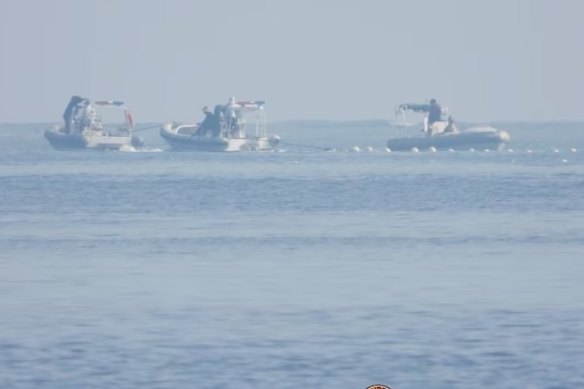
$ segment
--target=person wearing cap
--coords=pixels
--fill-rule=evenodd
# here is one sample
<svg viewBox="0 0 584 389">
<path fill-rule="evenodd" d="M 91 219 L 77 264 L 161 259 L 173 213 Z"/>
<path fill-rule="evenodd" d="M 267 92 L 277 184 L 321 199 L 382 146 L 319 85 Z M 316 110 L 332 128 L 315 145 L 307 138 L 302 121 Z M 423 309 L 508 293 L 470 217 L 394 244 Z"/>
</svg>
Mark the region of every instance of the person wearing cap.
<svg viewBox="0 0 584 389">
<path fill-rule="evenodd" d="M 214 116 L 212 112 L 208 109 L 208 106 L 203 106 L 202 110 L 205 116 L 203 120 L 200 124 L 198 129 L 196 132 L 197 135 L 205 135 L 206 131 L 211 129 L 212 125 L 212 123 L 214 120 Z"/>
<path fill-rule="evenodd" d="M 399 110 L 411 110 L 415 112 L 421 112 L 428 113 L 428 126 L 438 121 L 442 120 L 443 107 L 437 103 L 436 99 L 432 98 L 428 103 L 421 104 L 417 103 L 404 103 L 399 106 Z"/>
<path fill-rule="evenodd" d="M 438 132 L 441 132 L 439 128 L 435 129 L 433 125 L 437 122 L 443 121 L 442 117 L 444 110 L 442 106 L 438 104 L 436 99 L 432 98 L 428 103 L 421 104 L 417 103 L 407 103 L 401 104 L 398 108 L 399 111 L 411 110 L 415 112 L 422 112 L 427 114 L 427 118 L 425 120 L 425 125 L 422 131 L 427 133 L 427 135 L 431 136 Z"/>
</svg>

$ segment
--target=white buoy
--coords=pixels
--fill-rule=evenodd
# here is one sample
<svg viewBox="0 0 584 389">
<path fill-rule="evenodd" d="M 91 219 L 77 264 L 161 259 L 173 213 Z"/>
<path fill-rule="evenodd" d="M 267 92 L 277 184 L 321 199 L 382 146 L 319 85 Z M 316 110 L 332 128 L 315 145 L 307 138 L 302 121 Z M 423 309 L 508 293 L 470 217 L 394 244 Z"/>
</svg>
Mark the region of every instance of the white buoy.
<svg viewBox="0 0 584 389">
<path fill-rule="evenodd" d="M 390 153 L 392 150 L 390 148 L 386 147 L 385 150 L 385 152 Z"/>
<path fill-rule="evenodd" d="M 469 151 L 471 152 L 475 152 L 475 149 L 474 148 L 470 148 Z"/>
<path fill-rule="evenodd" d="M 434 146 L 430 146 L 432 147 L 429 147 L 428 151 L 433 153 L 437 152 L 437 150 Z"/>
<path fill-rule="evenodd" d="M 374 151 L 372 146 L 367 146 L 366 149 L 368 152 L 372 152 Z"/>
<path fill-rule="evenodd" d="M 450 152 L 454 152 L 455 150 L 451 148 L 449 148 L 448 151 Z"/>
<path fill-rule="evenodd" d="M 571 148 L 570 151 L 574 153 L 577 151 L 576 148 Z"/>
<path fill-rule="evenodd" d="M 510 153 L 513 153 L 515 151 L 512 149 L 508 149 L 506 150 Z"/>
<path fill-rule="evenodd" d="M 410 151 L 414 153 L 418 153 L 419 151 L 420 150 L 416 147 L 412 147 Z"/>
<path fill-rule="evenodd" d="M 555 153 L 559 153 L 559 150 L 556 148 L 554 148 L 553 151 Z"/>
<path fill-rule="evenodd" d="M 528 153 L 532 153 L 532 150 L 531 149 L 527 149 L 526 153 L 527 152 Z"/>
<path fill-rule="evenodd" d="M 356 152 L 360 152 L 360 148 L 357 146 L 353 146 L 351 149 L 351 151 Z"/>
<path fill-rule="evenodd" d="M 567 163 L 569 161 L 566 159 L 562 159 L 563 164 L 564 163 Z"/>
</svg>

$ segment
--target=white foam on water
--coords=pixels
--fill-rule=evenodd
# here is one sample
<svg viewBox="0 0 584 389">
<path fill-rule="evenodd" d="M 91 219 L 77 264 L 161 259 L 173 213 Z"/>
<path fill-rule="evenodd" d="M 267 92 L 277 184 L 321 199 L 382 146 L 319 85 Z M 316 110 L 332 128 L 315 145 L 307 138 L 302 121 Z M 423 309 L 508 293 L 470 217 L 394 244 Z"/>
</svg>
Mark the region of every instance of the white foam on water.
<svg viewBox="0 0 584 389">
<path fill-rule="evenodd" d="M 138 150 L 132 146 L 128 145 L 124 145 L 118 150 L 121 152 L 135 152 Z"/>
<path fill-rule="evenodd" d="M 132 146 L 126 145 L 127 146 L 122 146 L 118 151 L 122 152 L 141 153 L 145 153 L 160 152 L 165 151 L 161 148 L 140 148 L 136 149 L 136 148 Z"/>
</svg>

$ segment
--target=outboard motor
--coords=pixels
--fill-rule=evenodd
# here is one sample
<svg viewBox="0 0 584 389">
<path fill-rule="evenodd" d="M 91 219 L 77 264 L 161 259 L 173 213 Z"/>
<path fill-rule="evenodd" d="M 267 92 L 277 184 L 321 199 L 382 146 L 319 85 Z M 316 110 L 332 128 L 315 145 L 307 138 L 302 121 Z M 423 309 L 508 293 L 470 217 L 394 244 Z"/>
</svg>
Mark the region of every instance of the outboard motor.
<svg viewBox="0 0 584 389">
<path fill-rule="evenodd" d="M 131 142 L 132 146 L 136 149 L 144 147 L 144 142 L 143 138 L 134 135 L 134 136 L 131 137 Z"/>
<path fill-rule="evenodd" d="M 280 144 L 281 140 L 279 136 L 277 135 L 271 135 L 268 140 L 268 144 L 269 142 L 270 146 L 275 147 Z"/>
</svg>

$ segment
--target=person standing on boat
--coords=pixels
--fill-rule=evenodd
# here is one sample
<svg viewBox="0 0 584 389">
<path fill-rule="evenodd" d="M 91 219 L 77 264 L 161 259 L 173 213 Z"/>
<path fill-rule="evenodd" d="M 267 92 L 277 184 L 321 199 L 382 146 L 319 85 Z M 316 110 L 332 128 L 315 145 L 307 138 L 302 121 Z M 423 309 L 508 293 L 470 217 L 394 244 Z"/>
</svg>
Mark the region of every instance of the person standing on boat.
<svg viewBox="0 0 584 389">
<path fill-rule="evenodd" d="M 197 131 L 196 130 L 196 135 L 198 135 L 202 136 L 206 134 L 207 130 L 211 129 L 213 120 L 214 120 L 213 115 L 213 113 L 209 110 L 207 106 L 206 106 L 202 108 L 203 114 L 204 112 L 205 117 L 202 122 L 201 122 Z"/>
<path fill-rule="evenodd" d="M 95 110 L 91 104 L 89 100 L 86 100 L 84 105 L 83 112 L 83 120 L 86 127 L 94 128 L 96 124 L 96 118 L 97 114 Z"/>
<path fill-rule="evenodd" d="M 423 104 L 412 103 L 402 104 L 398 107 L 400 111 L 411 110 L 415 112 L 423 112 L 428 114 L 424 121 L 424 129 L 421 130 L 427 133 L 427 135 L 432 136 L 436 132 L 434 128 L 434 123 L 444 121 L 442 117 L 443 113 L 445 110 L 441 105 L 437 103 L 436 99 L 432 98 L 429 103 Z"/>
<path fill-rule="evenodd" d="M 83 98 L 74 106 L 71 119 L 71 125 L 73 130 L 77 132 L 83 132 L 84 128 L 86 125 L 85 115 L 86 107 L 90 104 L 90 100 L 86 98 Z"/>
<path fill-rule="evenodd" d="M 437 122 L 442 120 L 442 112 L 443 110 L 441 105 L 437 103 L 436 99 L 432 98 L 429 105 L 428 110 L 428 126 L 431 127 L 433 123 Z"/>
<path fill-rule="evenodd" d="M 442 121 L 442 114 L 444 110 L 442 106 L 438 104 L 436 99 L 432 98 L 429 103 L 423 104 L 412 103 L 402 104 L 398 108 L 403 111 L 407 110 L 411 110 L 415 112 L 421 112 L 428 113 L 428 126 L 430 126 L 434 123 L 438 121 Z"/>
<path fill-rule="evenodd" d="M 236 136 L 239 130 L 239 120 L 237 110 L 238 106 L 233 95 L 226 106 L 226 133 L 232 137 Z"/>
<path fill-rule="evenodd" d="M 225 117 L 225 113 L 226 107 L 222 105 L 216 105 L 214 111 L 214 115 L 213 113 L 214 118 L 211 128 L 213 132 L 213 137 L 218 137 L 222 135 L 222 130 L 226 127 Z"/>
<path fill-rule="evenodd" d="M 82 132 L 87 127 L 92 127 L 94 123 L 95 119 L 95 111 L 92 106 L 89 99 L 84 98 L 77 104 L 76 104 L 72 115 L 75 126 L 77 131 Z"/>
<path fill-rule="evenodd" d="M 84 100 L 84 99 L 79 96 L 72 96 L 63 114 L 63 116 L 65 127 L 65 133 L 69 134 L 71 131 L 71 120 L 73 116 L 74 118 L 74 110 L 79 103 Z"/>
<path fill-rule="evenodd" d="M 203 113 L 205 114 L 205 119 L 201 122 L 197 131 L 196 130 L 196 135 L 202 136 L 206 135 L 209 131 L 212 132 L 213 136 L 219 136 L 221 129 L 221 118 L 222 114 L 220 106 L 216 106 L 214 112 L 209 111 L 208 107 L 206 105 L 203 109 Z"/>
</svg>

